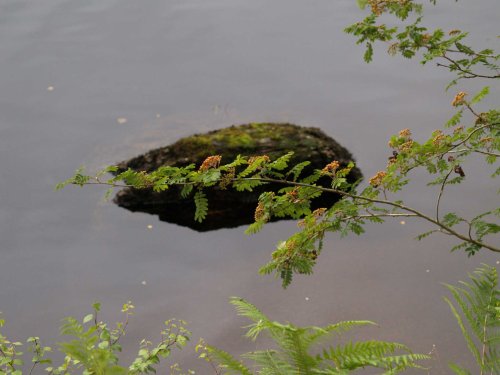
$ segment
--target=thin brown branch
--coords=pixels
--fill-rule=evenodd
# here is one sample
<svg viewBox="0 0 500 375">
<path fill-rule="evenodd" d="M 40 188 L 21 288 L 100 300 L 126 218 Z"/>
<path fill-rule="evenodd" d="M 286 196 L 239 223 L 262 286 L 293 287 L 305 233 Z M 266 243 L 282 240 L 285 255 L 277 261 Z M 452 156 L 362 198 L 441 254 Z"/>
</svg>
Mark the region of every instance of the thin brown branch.
<svg viewBox="0 0 500 375">
<path fill-rule="evenodd" d="M 464 102 L 465 105 L 474 116 L 476 116 L 477 119 L 480 119 L 481 118 L 480 114 L 479 114 L 476 112 L 474 110 L 468 102 Z"/>
<path fill-rule="evenodd" d="M 389 217 L 393 218 L 404 217 L 418 217 L 418 215 L 411 213 L 386 213 L 382 214 L 368 213 L 370 214 L 365 214 L 349 216 L 349 217 L 342 218 L 342 220 L 359 219 L 375 218 L 380 217 Z"/>
<path fill-rule="evenodd" d="M 38 341 L 37 338 L 36 340 L 35 338 L 33 343 L 35 355 L 40 359 L 41 353 Z M 40 363 L 39 362 L 37 359 L 33 364 L 29 372 L 29 375 L 31 375 L 36 366 Z"/>
<path fill-rule="evenodd" d="M 440 190 L 437 201 L 436 208 L 436 219 L 438 222 L 440 221 L 439 216 L 439 212 L 441 199 L 444 192 L 444 189 L 447 181 L 454 169 L 453 168 L 449 170 L 449 171 L 445 177 L 441 185 Z"/>
<path fill-rule="evenodd" d="M 437 155 L 432 156 L 433 158 L 436 157 L 440 158 L 442 157 L 451 151 L 463 145 L 476 133 L 486 128 L 491 127 L 498 125 L 500 125 L 500 123 L 493 123 L 489 124 L 485 124 L 477 127 L 472 131 L 461 141 L 453 145 L 451 145 L 449 149 Z"/>
<path fill-rule="evenodd" d="M 485 155 L 491 156 L 500 157 L 500 153 L 490 152 L 491 151 L 486 151 L 475 149 L 466 145 L 467 148 L 463 149 L 449 151 L 446 153 L 455 153 L 472 152 L 479 153 Z"/>
<path fill-rule="evenodd" d="M 486 128 L 492 127 L 500 125 L 497 121 L 496 123 L 486 124 L 474 128 L 474 130 L 469 133 L 466 138 L 459 142 L 455 144 L 450 145 L 450 148 L 438 154 L 432 155 L 426 159 L 422 161 L 417 162 L 406 170 L 406 173 L 418 167 L 424 165 L 428 161 L 435 158 L 440 159 L 445 155 L 449 153 L 457 153 L 457 151 L 453 151 L 458 147 L 464 145 L 474 134 Z M 472 150 L 475 152 L 484 153 L 477 150 Z"/>
<path fill-rule="evenodd" d="M 423 213 L 411 207 L 395 202 L 387 200 L 371 198 L 350 193 L 340 190 L 318 186 L 313 186 L 308 184 L 296 182 L 280 180 L 269 178 L 245 178 L 240 180 L 258 180 L 264 182 L 284 184 L 295 186 L 310 187 L 320 190 L 324 192 L 337 194 L 346 197 L 353 198 L 395 207 L 408 212 L 416 214 L 419 217 L 437 226 L 442 230 L 464 241 L 472 243 L 480 247 L 483 247 L 494 252 L 500 252 L 500 248 L 494 246 L 477 240 L 472 240 L 467 236 L 457 232 L 451 228 Z"/>
<path fill-rule="evenodd" d="M 466 79 L 475 78 L 482 78 L 493 79 L 500 78 L 500 74 L 494 75 L 485 75 L 472 72 L 463 68 L 454 60 L 444 54 L 441 57 L 450 62 L 451 65 L 442 64 L 437 62 L 437 66 L 441 67 L 445 67 L 449 69 L 452 69 L 457 70 L 463 73 L 464 75 L 460 78 L 468 78 Z"/>
<path fill-rule="evenodd" d="M 472 234 L 472 223 L 467 221 L 468 227 L 468 235 L 471 241 L 472 239 L 473 241 Z"/>
<path fill-rule="evenodd" d="M 359 200 L 373 203 L 377 203 L 394 207 L 413 214 L 439 227 L 441 232 L 452 235 L 459 239 L 468 242 L 495 252 L 500 252 L 500 248 L 494 246 L 471 238 L 454 230 L 448 226 L 439 221 L 439 204 L 442 194 L 442 190 L 438 199 L 437 215 L 435 219 L 411 207 L 387 199 L 381 199 L 371 198 L 350 193 L 345 191 L 302 183 L 265 177 L 252 177 L 250 178 L 236 178 L 232 179 L 233 182 L 238 181 L 258 181 L 270 183 L 276 183 L 291 186 L 310 187 L 324 192 L 338 194 L 345 197 L 348 197 L 354 200 Z M 446 151 L 442 153 L 441 157 L 448 152 L 464 144 L 477 132 L 485 128 L 497 125 L 500 123 L 492 123 L 479 126 L 469 133 L 465 139 L 454 145 Z M 114 182 L 104 182 L 97 179 L 94 181 L 89 181 L 85 183 L 90 185 L 94 184 L 99 185 L 105 185 L 115 187 L 137 187 L 129 184 L 118 184 Z M 177 185 L 198 184 L 194 182 L 178 183 Z"/>
<path fill-rule="evenodd" d="M 472 55 L 479 57 L 485 57 L 495 59 L 496 57 L 495 55 L 487 54 L 482 54 L 474 52 Z M 448 49 L 447 48 L 446 52 L 458 53 L 463 54 L 464 52 L 458 50 Z"/>
<path fill-rule="evenodd" d="M 33 371 L 35 368 L 39 363 L 38 361 L 35 361 L 30 369 L 29 374 L 30 375 L 31 375 Z"/>
</svg>

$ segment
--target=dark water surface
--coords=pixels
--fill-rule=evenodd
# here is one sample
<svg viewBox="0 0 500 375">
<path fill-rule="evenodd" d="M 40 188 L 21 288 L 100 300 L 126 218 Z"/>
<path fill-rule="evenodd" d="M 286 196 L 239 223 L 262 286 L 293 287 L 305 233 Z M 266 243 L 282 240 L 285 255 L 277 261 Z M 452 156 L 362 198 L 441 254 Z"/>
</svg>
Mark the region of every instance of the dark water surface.
<svg viewBox="0 0 500 375">
<path fill-rule="evenodd" d="M 382 326 L 365 331 L 367 335 L 406 342 L 417 351 L 428 352 L 436 345 L 440 360 L 431 373 L 446 373 L 447 360 L 466 358 L 466 348 L 441 296 L 446 293 L 440 282 L 455 282 L 481 262 L 495 263 L 498 258 L 485 252 L 469 260 L 461 253 L 449 254 L 450 239 L 438 237 L 419 243 L 412 238 L 427 226 L 412 222 L 369 228 L 366 237 L 341 239 L 331 235 L 314 276 L 298 278 L 286 292 L 276 279 L 258 276 L 257 268 L 266 262 L 274 245 L 295 230 L 292 223 L 272 223 L 262 233 L 251 238 L 244 236 L 243 228 L 202 233 L 159 222 L 155 217 L 127 212 L 101 200 L 102 188 L 70 188 L 54 193 L 53 186 L 82 164 L 93 170 L 168 143 L 186 135 L 250 121 L 285 121 L 320 127 L 352 151 L 366 177 L 384 166 L 389 152 L 385 146 L 389 135 L 409 126 L 418 139 L 439 127 L 450 116 L 453 93 L 443 92 L 450 77 L 437 68 L 386 56 L 380 48 L 372 65 L 362 63 L 362 51 L 341 29 L 361 17 L 354 1 L 248 0 L 73 0 L 0 0 L 0 308 L 9 322 L 6 332 L 21 339 L 35 334 L 54 342 L 61 317 L 85 313 L 95 299 L 105 303 L 104 317 L 114 319 L 122 303 L 130 299 L 138 306 L 125 349 L 128 358 L 135 350 L 134 343 L 144 337 L 157 338 L 163 320 L 174 316 L 188 320 L 195 336 L 232 351 L 256 349 L 241 338 L 243 320 L 236 317 L 226 299 L 234 294 L 248 299 L 274 318 L 302 324 L 324 324 L 343 319 L 372 319 Z M 429 23 L 470 30 L 477 44 L 495 43 L 500 3 L 496 0 L 446 2 L 431 11 Z M 460 189 L 452 188 L 445 203 L 472 215 L 498 199 L 495 185 L 482 181 L 487 172 L 474 164 L 466 167 L 470 183 Z M 410 203 L 432 210 L 436 192 L 423 189 L 421 183 L 406 195 Z M 195 369 L 198 365 L 188 351 L 180 359 Z M 499 102 L 493 96 L 486 105 Z"/>
</svg>

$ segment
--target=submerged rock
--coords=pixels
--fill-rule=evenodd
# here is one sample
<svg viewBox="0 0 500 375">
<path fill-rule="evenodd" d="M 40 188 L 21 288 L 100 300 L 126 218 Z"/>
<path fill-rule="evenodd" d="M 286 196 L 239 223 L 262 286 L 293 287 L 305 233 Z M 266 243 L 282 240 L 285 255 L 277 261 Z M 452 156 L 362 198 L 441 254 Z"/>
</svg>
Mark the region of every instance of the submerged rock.
<svg viewBox="0 0 500 375">
<path fill-rule="evenodd" d="M 150 172 L 164 165 L 181 167 L 191 164 L 200 165 L 206 157 L 213 155 L 222 155 L 222 164 L 231 162 L 238 155 L 251 156 L 268 155 L 272 160 L 291 151 L 295 152 L 289 166 L 308 160 L 312 164 L 302 173 L 303 177 L 315 169 L 321 169 L 333 160 L 339 161 L 342 167 L 354 159 L 347 150 L 317 128 L 305 127 L 282 123 L 253 123 L 244 125 L 234 126 L 184 138 L 168 146 L 158 148 L 119 164 L 120 170 L 131 169 Z M 150 189 L 139 190 L 135 189 L 124 189 L 118 192 L 114 200 L 116 204 L 131 211 L 137 211 L 158 215 L 160 220 L 188 227 L 198 231 L 206 231 L 224 228 L 229 228 L 252 223 L 259 195 L 264 191 L 278 191 L 283 185 L 266 184 L 257 188 L 252 192 L 237 192 L 231 189 L 223 190 L 217 187 L 205 189 L 209 202 L 209 211 L 206 219 L 201 223 L 195 222 L 194 217 L 195 207 L 191 196 L 183 200 L 180 195 L 180 188 L 174 187 L 160 193 L 154 192 Z M 339 198 L 331 194 L 324 194 L 313 202 L 314 208 L 331 206 Z M 354 167 L 347 180 L 354 182 L 362 177 L 360 170 Z M 324 179 L 325 186 L 332 180 Z"/>
</svg>

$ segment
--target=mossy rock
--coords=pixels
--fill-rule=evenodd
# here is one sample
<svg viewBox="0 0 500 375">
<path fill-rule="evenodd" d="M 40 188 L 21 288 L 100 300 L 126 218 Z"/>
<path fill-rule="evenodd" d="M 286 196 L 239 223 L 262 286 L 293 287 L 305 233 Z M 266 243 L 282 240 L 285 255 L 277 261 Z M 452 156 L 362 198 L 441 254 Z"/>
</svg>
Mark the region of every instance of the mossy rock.
<svg viewBox="0 0 500 375">
<path fill-rule="evenodd" d="M 231 162 L 237 155 L 254 156 L 265 154 L 274 159 L 290 151 L 294 153 L 290 166 L 307 160 L 312 163 L 303 173 L 311 172 L 315 169 L 321 169 L 333 160 L 339 161 L 341 165 L 346 165 L 354 159 L 347 150 L 317 128 L 305 127 L 283 123 L 254 123 L 230 127 L 184 138 L 168 146 L 158 148 L 119 164 L 121 170 L 129 168 L 139 171 L 150 172 L 165 165 L 182 167 L 191 164 L 200 165 L 206 157 L 213 155 L 222 155 L 222 164 Z M 277 191 L 284 185 L 267 184 L 256 189 L 252 192 L 237 192 L 230 189 L 224 190 L 214 187 L 206 190 L 209 201 L 209 211 L 207 217 L 203 223 L 194 222 L 194 213 L 195 209 L 192 197 L 185 199 L 180 198 L 180 188 L 173 187 L 161 193 L 156 193 L 151 190 L 124 189 L 117 194 L 114 200 L 118 205 L 131 211 L 137 211 L 158 215 L 160 220 L 188 227 L 200 231 L 234 227 L 252 223 L 254 211 L 260 194 L 264 191 Z M 314 207 L 329 207 L 339 198 L 331 194 L 324 194 L 313 202 Z M 352 183 L 362 177 L 360 170 L 354 167 L 348 178 Z M 323 184 L 329 184 L 326 179 Z"/>
</svg>

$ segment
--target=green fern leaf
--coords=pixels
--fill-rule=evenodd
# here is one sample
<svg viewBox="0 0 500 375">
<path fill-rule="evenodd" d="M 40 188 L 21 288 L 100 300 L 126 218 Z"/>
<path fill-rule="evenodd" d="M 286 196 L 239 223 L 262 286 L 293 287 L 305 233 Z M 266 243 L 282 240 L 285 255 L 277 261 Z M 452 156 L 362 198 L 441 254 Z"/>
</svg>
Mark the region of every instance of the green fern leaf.
<svg viewBox="0 0 500 375">
<path fill-rule="evenodd" d="M 450 363 L 449 366 L 455 374 L 460 375 L 473 375 L 469 371 L 461 367 L 456 364 L 452 363 Z"/>
<path fill-rule="evenodd" d="M 205 194 L 202 190 L 198 190 L 195 194 L 194 199 L 196 209 L 195 214 L 195 220 L 199 222 L 202 222 L 206 217 L 208 213 L 208 200 Z"/>
<path fill-rule="evenodd" d="M 257 233 L 262 229 L 265 224 L 265 221 L 263 220 L 258 220 L 253 223 L 245 230 L 245 234 L 250 235 Z"/>
<path fill-rule="evenodd" d="M 256 323 L 247 327 L 250 328 L 245 336 L 255 340 L 261 331 L 265 329 L 269 328 L 270 322 L 269 320 L 257 307 L 243 299 L 238 297 L 230 297 L 230 303 L 235 306 L 238 315 L 246 317 Z"/>
<path fill-rule="evenodd" d="M 189 184 L 183 186 L 180 194 L 183 199 L 184 197 L 184 199 L 188 197 L 192 191 L 195 185 Z"/>
<path fill-rule="evenodd" d="M 489 94 L 489 88 L 490 87 L 486 86 L 471 99 L 470 103 L 471 105 L 475 104 L 479 102 L 485 97 Z"/>
<path fill-rule="evenodd" d="M 228 353 L 220 349 L 211 346 L 207 346 L 208 351 L 221 365 L 224 369 L 224 374 L 231 374 L 252 375 L 252 372 L 241 362 Z"/>
<path fill-rule="evenodd" d="M 289 162 L 291 158 L 294 154 L 294 152 L 288 152 L 288 153 L 280 157 L 274 161 L 270 163 L 269 162 L 268 168 L 271 170 L 283 170 L 287 167 Z"/>
<path fill-rule="evenodd" d="M 296 181 L 302 172 L 304 168 L 311 164 L 312 163 L 308 161 L 304 161 L 296 165 L 288 171 L 286 175 L 288 176 L 292 175 L 293 177 L 293 181 Z"/>
<path fill-rule="evenodd" d="M 500 322 L 496 308 L 500 305 L 500 292 L 497 287 L 498 283 L 498 276 L 496 268 L 485 265 L 475 270 L 469 277 L 471 282 L 460 282 L 461 287 L 444 284 L 450 291 L 461 312 L 455 306 L 447 297 L 445 299 L 457 321 L 467 345 L 482 373 L 486 371 L 496 374 L 500 374 L 499 348 L 498 343 Z M 456 366 L 452 370 L 460 374 L 463 369 Z"/>
<path fill-rule="evenodd" d="M 448 304 L 454 315 L 461 330 L 467 345 L 470 351 L 473 355 L 476 360 L 479 364 L 481 360 L 481 356 L 479 352 L 462 319 L 462 318 L 452 303 L 448 298 L 443 298 Z"/>
<path fill-rule="evenodd" d="M 305 340 L 312 344 L 325 337 L 333 333 L 340 334 L 348 331 L 355 327 L 363 326 L 368 325 L 377 325 L 371 321 L 343 321 L 323 327 L 310 327 L 313 333 L 305 337 Z"/>
<path fill-rule="evenodd" d="M 274 350 L 267 350 L 265 351 L 261 351 L 251 352 L 243 355 L 243 357 L 248 359 L 256 363 L 261 369 L 258 374 L 265 375 L 291 375 L 297 373 L 292 365 L 288 363 L 288 361 L 280 355 L 280 353 Z"/>
<path fill-rule="evenodd" d="M 256 187 L 264 184 L 264 182 L 257 180 L 252 180 L 238 179 L 240 180 L 236 180 L 233 182 L 233 186 L 237 191 L 241 192 L 245 191 L 249 191 L 251 192 Z"/>
</svg>

